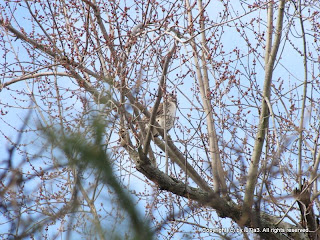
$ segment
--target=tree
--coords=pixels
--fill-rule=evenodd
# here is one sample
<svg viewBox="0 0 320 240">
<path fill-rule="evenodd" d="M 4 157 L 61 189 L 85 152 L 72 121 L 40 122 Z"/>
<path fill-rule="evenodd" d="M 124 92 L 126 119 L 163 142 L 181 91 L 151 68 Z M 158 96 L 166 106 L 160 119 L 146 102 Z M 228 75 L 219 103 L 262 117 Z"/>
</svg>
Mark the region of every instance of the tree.
<svg viewBox="0 0 320 240">
<path fill-rule="evenodd" d="M 318 1 L 164 1 L 108 1 L 80 0 L 51 2 L 50 1 L 4 1 L 1 5 L 1 44 L 3 58 L 1 62 L 1 118 L 4 129 L 0 131 L 9 143 L 8 160 L 3 162 L 1 208 L 10 226 L 7 235 L 18 237 L 40 235 L 46 239 L 60 225 L 58 234 L 79 232 L 89 237 L 95 235 L 102 240 L 112 229 L 102 229 L 106 224 L 115 221 L 114 229 L 126 215 L 119 207 L 115 198 L 107 208 L 105 197 L 118 196 L 103 179 L 103 174 L 92 170 L 98 166 L 93 165 L 79 174 L 72 159 L 78 159 L 73 155 L 82 154 L 82 135 L 90 143 L 95 142 L 89 117 L 94 113 L 105 118 L 106 130 L 104 140 L 106 165 L 110 156 L 113 169 L 122 185 L 143 207 L 157 237 L 171 239 L 177 236 L 203 239 L 214 236 L 230 239 L 238 237 L 248 239 L 258 235 L 263 239 L 318 239 L 318 172 L 320 157 L 318 152 L 319 130 L 319 58 L 318 33 L 320 5 Z M 155 122 L 155 111 L 149 112 L 149 107 L 157 108 L 172 92 L 177 96 L 179 109 L 174 129 L 167 133 L 158 128 L 159 136 L 153 137 L 152 128 L 158 126 Z M 62 150 L 70 141 L 63 142 L 62 146 L 44 138 L 42 129 L 60 129 L 56 139 L 78 133 L 79 143 L 73 141 L 75 153 Z M 11 120 L 13 112 L 25 113 L 31 109 L 27 123 Z M 23 158 L 18 165 L 15 152 Z M 15 130 L 16 141 L 8 130 Z M 33 226 L 27 226 L 31 219 L 37 223 Z M 93 219 L 93 225 L 89 227 L 87 219 Z M 149 128 L 144 123 L 144 118 L 149 119 Z M 113 216 L 115 210 L 120 218 Z M 32 122 L 40 122 L 40 127 Z"/>
</svg>

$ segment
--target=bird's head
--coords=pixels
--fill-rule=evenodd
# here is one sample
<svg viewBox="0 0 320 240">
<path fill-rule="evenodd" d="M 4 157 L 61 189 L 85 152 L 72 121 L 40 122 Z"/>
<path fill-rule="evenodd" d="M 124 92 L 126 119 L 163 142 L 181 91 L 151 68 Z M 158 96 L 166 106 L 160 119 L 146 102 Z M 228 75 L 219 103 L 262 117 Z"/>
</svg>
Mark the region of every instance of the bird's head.
<svg viewBox="0 0 320 240">
<path fill-rule="evenodd" d="M 177 103 L 177 99 L 175 94 L 171 93 L 167 95 L 167 101 Z"/>
</svg>

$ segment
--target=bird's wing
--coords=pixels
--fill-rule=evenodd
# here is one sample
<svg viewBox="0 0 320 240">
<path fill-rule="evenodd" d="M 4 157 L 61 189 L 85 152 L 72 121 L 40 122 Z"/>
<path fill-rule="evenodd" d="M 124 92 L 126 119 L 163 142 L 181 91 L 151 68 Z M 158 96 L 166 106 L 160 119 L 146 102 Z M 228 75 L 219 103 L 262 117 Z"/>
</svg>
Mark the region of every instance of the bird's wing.
<svg viewBox="0 0 320 240">
<path fill-rule="evenodd" d="M 156 115 L 156 116 L 160 116 L 163 115 L 163 103 L 160 103 L 157 110 Z"/>
<path fill-rule="evenodd" d="M 163 103 L 160 103 L 158 107 L 158 109 L 156 113 L 156 117 L 163 115 Z M 148 119 L 145 115 L 142 120 L 144 122 L 149 122 L 149 117 Z M 149 111 L 152 115 L 153 109 L 153 108 L 152 108 L 150 109 L 149 110 Z"/>
</svg>

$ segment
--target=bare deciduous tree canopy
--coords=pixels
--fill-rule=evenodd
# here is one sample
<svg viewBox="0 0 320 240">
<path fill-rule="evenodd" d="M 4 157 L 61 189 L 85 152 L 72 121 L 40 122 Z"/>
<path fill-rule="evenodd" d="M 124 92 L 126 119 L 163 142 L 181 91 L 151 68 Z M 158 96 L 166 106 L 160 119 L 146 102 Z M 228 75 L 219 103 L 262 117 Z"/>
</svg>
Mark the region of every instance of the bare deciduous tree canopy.
<svg viewBox="0 0 320 240">
<path fill-rule="evenodd" d="M 320 161 L 319 140 L 320 121 L 319 114 L 319 49 L 320 1 L 226 1 L 119 1 L 93 0 L 29 1 L 5 0 L 0 3 L 0 46 L 1 50 L 0 81 L 1 144 L 0 200 L 2 238 L 17 238 L 70 239 L 75 236 L 91 239 L 133 238 L 182 239 L 210 239 L 219 237 L 226 239 L 250 239 L 256 237 L 263 239 L 316 239 L 320 238 L 319 227 L 318 169 Z M 168 132 L 162 130 L 156 120 L 158 107 L 163 102 L 169 101 L 172 96 L 176 96 L 178 108 L 173 128 Z M 103 125 L 95 123 L 95 119 L 103 119 Z M 163 104 L 165 113 L 170 105 Z"/>
</svg>

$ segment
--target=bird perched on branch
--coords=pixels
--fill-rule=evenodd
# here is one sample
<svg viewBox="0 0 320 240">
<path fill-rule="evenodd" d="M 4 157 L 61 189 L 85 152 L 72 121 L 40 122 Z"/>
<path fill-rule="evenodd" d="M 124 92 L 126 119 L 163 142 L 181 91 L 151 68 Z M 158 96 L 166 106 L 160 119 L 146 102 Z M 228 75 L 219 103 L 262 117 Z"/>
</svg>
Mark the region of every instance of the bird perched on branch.
<svg viewBox="0 0 320 240">
<path fill-rule="evenodd" d="M 163 102 L 159 104 L 156 114 L 156 118 L 155 121 L 160 125 L 162 129 L 167 131 L 168 132 L 174 125 L 176 115 L 177 105 L 177 100 L 175 95 L 170 93 L 167 97 L 166 101 Z M 158 136 L 159 134 L 154 125 L 152 133 L 154 137 Z M 149 125 L 148 124 L 146 128 L 147 131 L 149 127 Z M 164 104 L 165 102 L 166 106 L 164 108 Z M 148 120 L 147 124 L 151 122 Z M 152 114 L 153 109 L 150 111 Z M 164 111 L 166 108 L 166 114 Z"/>
</svg>

